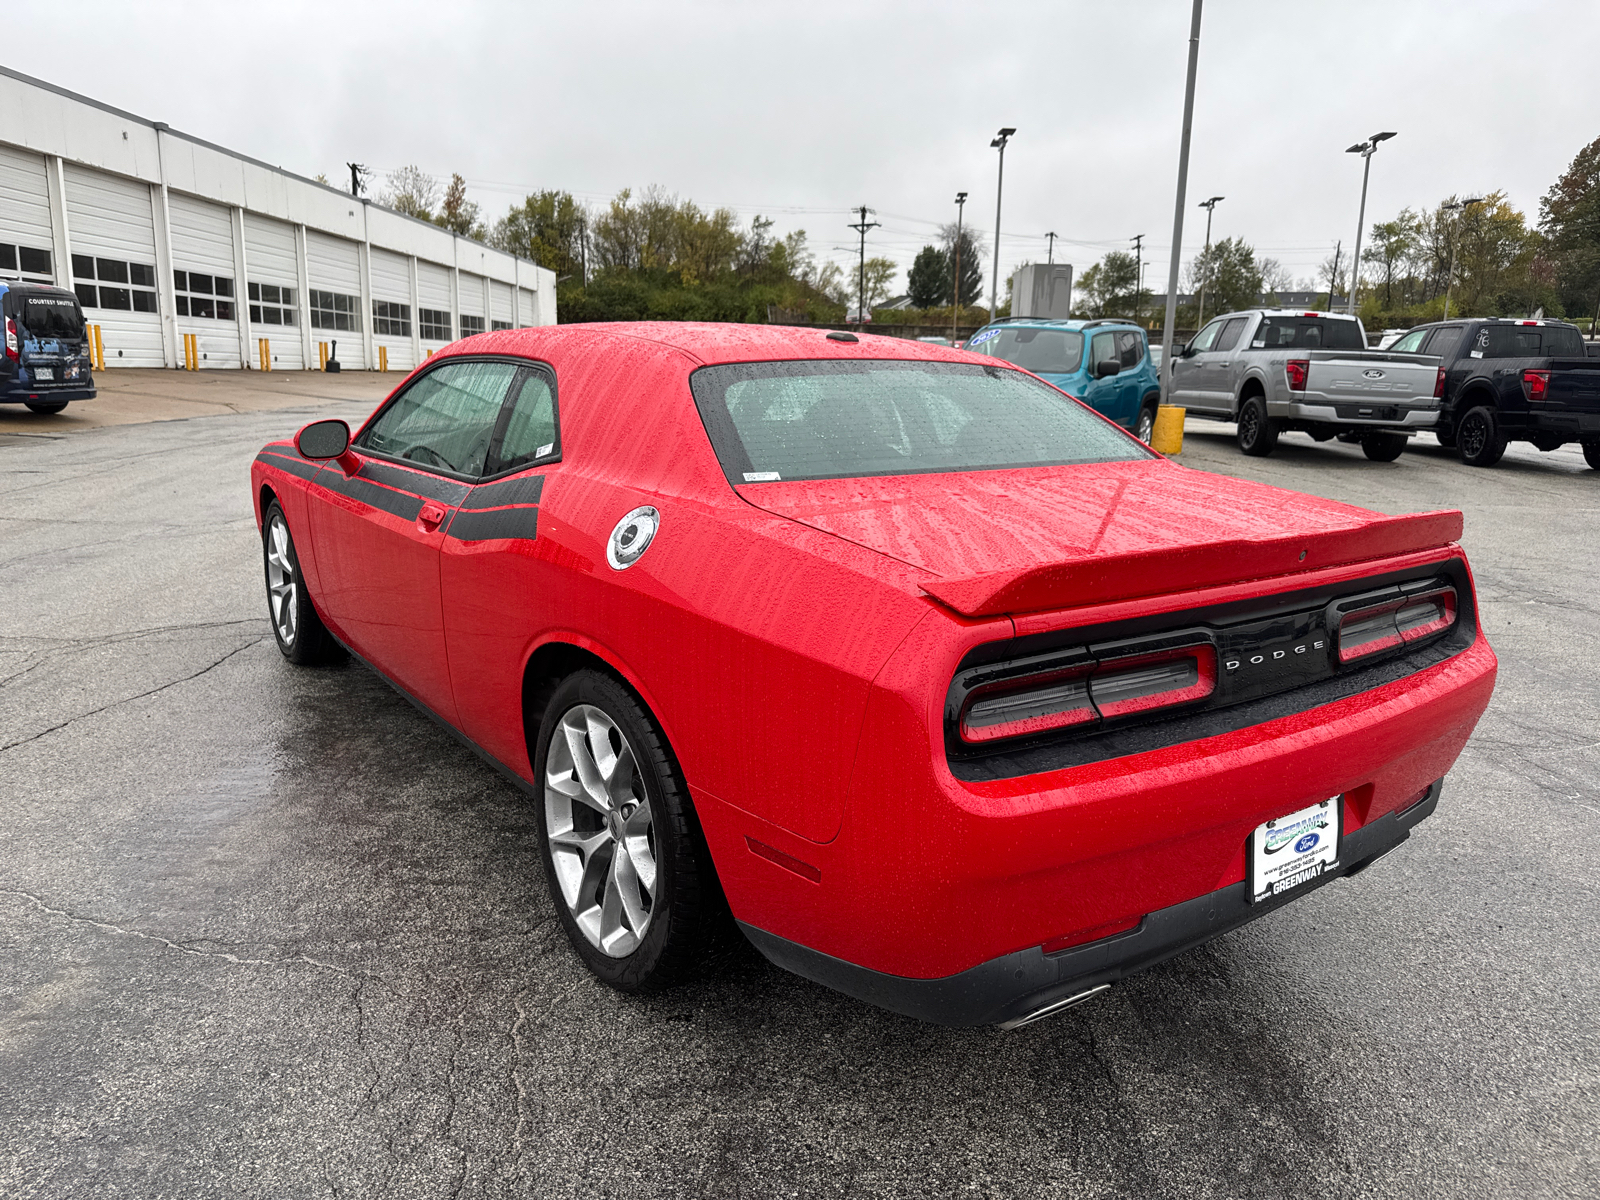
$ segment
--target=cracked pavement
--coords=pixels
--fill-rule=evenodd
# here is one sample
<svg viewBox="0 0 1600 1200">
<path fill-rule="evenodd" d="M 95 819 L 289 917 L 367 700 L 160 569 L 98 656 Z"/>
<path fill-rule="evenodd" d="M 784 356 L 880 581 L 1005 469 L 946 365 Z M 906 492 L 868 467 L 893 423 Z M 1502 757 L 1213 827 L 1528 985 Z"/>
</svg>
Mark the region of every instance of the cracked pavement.
<svg viewBox="0 0 1600 1200">
<path fill-rule="evenodd" d="M 1097 1001 L 1012 1034 L 928 1028 L 826 991 L 735 947 L 698 982 L 662 997 L 631 1000 L 594 983 L 567 948 L 544 892 L 527 800 L 360 666 L 301 671 L 282 663 L 268 631 L 246 468 L 258 445 L 317 415 L 363 416 L 370 403 L 308 406 L 109 427 L 0 443 L 0 1038 L 0 1196 L 31 1197 L 989 1196 L 1172 1197 L 1596 1195 L 1600 1117 L 1596 896 L 1600 818 L 1600 691 L 1592 626 L 1600 563 L 1592 545 L 1600 481 L 1572 448 L 1545 455 L 1518 445 L 1496 471 L 1471 471 L 1419 442 L 1396 464 L 1369 464 L 1356 448 L 1286 436 L 1271 459 L 1243 459 L 1227 440 L 1232 427 L 1191 424 L 1182 461 L 1396 512 L 1462 506 L 1486 626 L 1503 663 L 1495 701 L 1447 784 L 1439 813 L 1381 865 L 1119 986 Z"/>
</svg>

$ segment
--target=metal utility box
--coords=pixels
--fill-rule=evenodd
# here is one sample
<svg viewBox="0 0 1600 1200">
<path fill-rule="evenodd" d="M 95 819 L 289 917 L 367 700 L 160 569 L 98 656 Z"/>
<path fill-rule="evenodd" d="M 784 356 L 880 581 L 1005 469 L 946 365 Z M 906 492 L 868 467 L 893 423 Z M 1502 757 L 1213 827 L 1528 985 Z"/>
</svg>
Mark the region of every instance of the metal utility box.
<svg viewBox="0 0 1600 1200">
<path fill-rule="evenodd" d="M 1019 268 L 1012 277 L 1012 299 L 1011 316 L 1016 317 L 1053 318 L 1065 319 L 1071 316 L 1073 269 L 1070 264 L 1030 264 Z"/>
</svg>

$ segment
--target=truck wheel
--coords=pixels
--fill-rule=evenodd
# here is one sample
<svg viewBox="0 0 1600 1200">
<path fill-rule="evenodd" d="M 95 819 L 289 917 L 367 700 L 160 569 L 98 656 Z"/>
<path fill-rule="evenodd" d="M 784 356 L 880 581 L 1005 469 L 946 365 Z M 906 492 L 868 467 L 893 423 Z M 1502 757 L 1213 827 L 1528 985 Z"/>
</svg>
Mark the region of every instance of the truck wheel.
<svg viewBox="0 0 1600 1200">
<path fill-rule="evenodd" d="M 1408 439 L 1404 435 L 1391 433 L 1380 433 L 1367 436 L 1362 442 L 1362 448 L 1365 455 L 1369 460 L 1377 462 L 1393 462 L 1402 454 L 1406 447 Z"/>
<path fill-rule="evenodd" d="M 1590 440 L 1582 443 L 1583 454 L 1586 462 L 1591 468 L 1600 471 L 1600 440 Z"/>
<path fill-rule="evenodd" d="M 1500 428 L 1493 409 L 1486 406 L 1480 406 L 1472 409 L 1463 416 L 1457 427 L 1458 450 L 1463 464 L 1482 467 L 1492 467 L 1502 458 L 1508 441 Z"/>
<path fill-rule="evenodd" d="M 67 401 L 48 403 L 38 403 L 30 402 L 26 403 L 26 407 L 33 412 L 40 414 L 51 415 L 59 413 L 65 410 L 67 406 Z"/>
<path fill-rule="evenodd" d="M 1240 411 L 1237 424 L 1237 440 L 1240 450 L 1247 456 L 1259 457 L 1269 455 L 1275 447 L 1279 434 L 1279 426 L 1267 416 L 1264 400 L 1258 395 L 1246 401 Z"/>
</svg>

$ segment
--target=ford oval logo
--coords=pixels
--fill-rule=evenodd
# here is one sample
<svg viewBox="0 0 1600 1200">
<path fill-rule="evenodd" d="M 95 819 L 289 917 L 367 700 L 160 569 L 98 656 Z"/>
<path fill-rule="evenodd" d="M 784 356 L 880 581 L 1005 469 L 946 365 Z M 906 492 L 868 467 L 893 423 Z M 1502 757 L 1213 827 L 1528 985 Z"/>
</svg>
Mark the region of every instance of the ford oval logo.
<svg viewBox="0 0 1600 1200">
<path fill-rule="evenodd" d="M 1381 379 L 1385 377 L 1385 371 L 1374 368 L 1363 371 L 1363 377 L 1369 379 Z"/>
<path fill-rule="evenodd" d="M 1295 852 L 1301 854 L 1307 853 L 1316 847 L 1320 840 L 1320 834 L 1312 832 L 1305 835 L 1296 841 L 1294 847 Z"/>
</svg>

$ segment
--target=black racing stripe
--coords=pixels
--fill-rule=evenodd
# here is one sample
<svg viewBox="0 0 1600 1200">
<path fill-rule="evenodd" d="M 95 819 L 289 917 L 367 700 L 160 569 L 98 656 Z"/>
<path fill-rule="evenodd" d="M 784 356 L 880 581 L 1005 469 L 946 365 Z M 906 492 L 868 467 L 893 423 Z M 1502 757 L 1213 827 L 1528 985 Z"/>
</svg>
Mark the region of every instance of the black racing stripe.
<svg viewBox="0 0 1600 1200">
<path fill-rule="evenodd" d="M 471 489 L 469 485 L 428 473 L 368 459 L 362 466 L 357 478 L 365 478 L 454 506 L 461 503 Z"/>
<path fill-rule="evenodd" d="M 508 505 L 539 504 L 544 482 L 544 475 L 523 476 L 478 486 L 473 490 L 467 506 L 476 509 L 482 509 Z"/>
<path fill-rule="evenodd" d="M 340 469 L 329 469 L 319 478 L 318 483 L 333 492 L 389 513 L 407 521 L 417 520 L 423 503 L 422 498 L 386 488 L 359 477 L 346 477 Z"/>
<path fill-rule="evenodd" d="M 264 450 L 257 455 L 256 461 L 304 479 L 308 480 L 315 476 L 322 466 L 320 462 L 307 460 L 295 454 L 280 453 L 269 450 Z"/>
<path fill-rule="evenodd" d="M 475 541 L 505 539 L 536 540 L 538 509 L 533 506 L 486 510 L 457 510 L 447 530 L 447 536 L 461 541 Z"/>
</svg>

